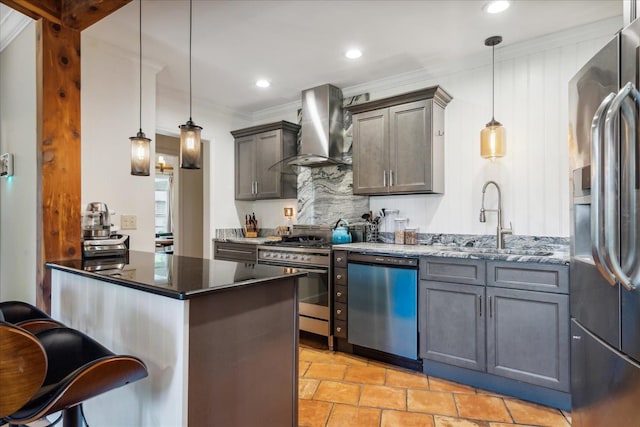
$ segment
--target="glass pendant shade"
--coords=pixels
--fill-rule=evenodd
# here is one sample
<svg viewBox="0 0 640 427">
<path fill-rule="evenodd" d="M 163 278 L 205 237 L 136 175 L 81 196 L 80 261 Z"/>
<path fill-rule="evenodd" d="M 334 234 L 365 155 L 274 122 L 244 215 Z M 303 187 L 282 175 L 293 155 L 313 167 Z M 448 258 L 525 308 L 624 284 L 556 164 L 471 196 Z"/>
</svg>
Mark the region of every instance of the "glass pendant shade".
<svg viewBox="0 0 640 427">
<path fill-rule="evenodd" d="M 494 118 L 495 100 L 495 46 L 503 41 L 501 36 L 493 36 L 485 39 L 485 46 L 492 46 L 492 119 L 481 132 L 481 157 L 488 159 L 492 161 L 499 157 L 503 157 L 506 152 L 506 129 Z"/>
<path fill-rule="evenodd" d="M 180 132 L 180 160 L 181 168 L 186 169 L 200 169 L 201 149 L 201 133 L 202 127 L 196 125 L 193 121 L 189 120 L 187 123 L 179 126 Z"/>
<path fill-rule="evenodd" d="M 506 153 L 506 129 L 498 122 L 494 120 L 486 124 L 486 126 L 481 132 L 481 146 L 480 150 L 482 158 L 487 158 L 493 160 L 498 157 L 503 157 Z"/>
<path fill-rule="evenodd" d="M 150 176 L 150 143 L 151 139 L 147 138 L 144 133 L 140 131 L 135 137 L 130 137 L 131 143 L 131 175 L 140 176 Z"/>
</svg>

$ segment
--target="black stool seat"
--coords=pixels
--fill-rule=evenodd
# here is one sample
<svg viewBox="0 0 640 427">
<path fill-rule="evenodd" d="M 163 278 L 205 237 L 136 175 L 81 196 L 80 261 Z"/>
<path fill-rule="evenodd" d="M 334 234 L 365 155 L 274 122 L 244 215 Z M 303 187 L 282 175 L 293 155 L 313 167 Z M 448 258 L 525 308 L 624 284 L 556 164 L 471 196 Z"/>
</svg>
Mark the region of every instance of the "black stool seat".
<svg viewBox="0 0 640 427">
<path fill-rule="evenodd" d="M 44 312 L 30 304 L 20 301 L 5 301 L 0 303 L 0 319 L 18 326 L 32 333 L 35 333 L 45 329 L 56 327 L 64 326 L 63 324 L 53 319 Z"/>
<path fill-rule="evenodd" d="M 64 327 L 58 327 L 37 332 L 36 336 L 44 349 L 48 363 L 47 374 L 42 386 L 28 402 L 18 410 L 4 419 L 12 424 L 25 424 L 41 418 L 49 414 L 63 410 L 64 425 L 80 425 L 79 406 L 82 401 L 148 376 L 146 366 L 140 359 L 130 356 L 117 355 L 86 335 L 76 330 Z M 68 422 L 67 418 L 73 418 L 73 422 Z"/>
</svg>

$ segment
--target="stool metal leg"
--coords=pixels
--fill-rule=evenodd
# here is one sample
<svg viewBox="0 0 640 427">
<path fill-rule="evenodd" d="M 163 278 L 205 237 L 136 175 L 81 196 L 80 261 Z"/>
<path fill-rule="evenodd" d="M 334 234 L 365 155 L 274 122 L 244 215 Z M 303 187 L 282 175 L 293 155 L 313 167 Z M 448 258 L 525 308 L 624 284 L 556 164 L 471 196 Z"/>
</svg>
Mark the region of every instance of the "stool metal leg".
<svg viewBox="0 0 640 427">
<path fill-rule="evenodd" d="M 81 405 L 79 404 L 69 408 L 65 409 L 63 412 L 63 427 L 83 427 L 83 419 L 81 413 Z"/>
</svg>

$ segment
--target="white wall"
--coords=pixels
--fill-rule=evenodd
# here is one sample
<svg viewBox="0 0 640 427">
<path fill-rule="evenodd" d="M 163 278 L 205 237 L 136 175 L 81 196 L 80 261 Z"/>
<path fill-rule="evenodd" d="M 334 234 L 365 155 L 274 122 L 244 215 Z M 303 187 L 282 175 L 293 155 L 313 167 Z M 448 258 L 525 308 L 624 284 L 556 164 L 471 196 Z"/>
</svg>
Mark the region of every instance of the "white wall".
<svg viewBox="0 0 640 427">
<path fill-rule="evenodd" d="M 488 214 L 485 225 L 478 221 L 482 186 L 488 180 L 496 180 L 501 186 L 505 226 L 512 222 L 516 235 L 569 236 L 568 144 L 567 139 L 568 107 L 568 82 L 575 72 L 622 27 L 622 18 L 618 17 L 510 46 L 507 39 L 496 50 L 496 69 L 495 117 L 507 128 L 507 156 L 492 163 L 479 157 L 479 133 L 491 117 L 491 52 L 488 47 L 485 56 L 468 58 L 455 64 L 438 64 L 430 69 L 343 89 L 345 97 L 368 92 L 372 100 L 438 84 L 455 98 L 446 108 L 445 145 L 445 195 L 430 195 L 376 196 L 370 198 L 371 211 L 378 212 L 382 207 L 400 209 L 400 215 L 409 217 L 411 226 L 419 226 L 420 232 L 490 234 L 495 232 L 496 220 L 494 214 Z M 294 120 L 298 102 L 261 111 L 255 115 L 255 124 L 281 119 Z M 267 211 L 281 216 L 282 208 L 291 202 L 287 200 L 279 203 L 256 202 L 256 211 Z M 486 208 L 493 208 L 497 202 L 494 188 L 487 189 Z"/>
<path fill-rule="evenodd" d="M 37 199 L 37 190 L 40 185 L 37 174 L 38 145 L 37 140 L 36 83 L 36 34 L 35 23 L 31 22 L 0 54 L 0 153 L 13 153 L 15 174 L 12 178 L 0 178 L 0 301 L 16 299 L 35 304 L 36 272 L 38 263 L 36 233 L 38 204 Z"/>
<path fill-rule="evenodd" d="M 82 148 L 82 207 L 93 201 L 105 202 L 111 211 L 117 213 L 110 220 L 118 228 L 121 214 L 137 216 L 137 230 L 121 230 L 130 236 L 130 248 L 134 250 L 154 251 L 154 183 L 153 168 L 150 176 L 144 177 L 130 175 L 130 137 L 135 135 L 140 127 L 139 120 L 139 69 L 137 56 L 119 51 L 110 46 L 91 37 L 91 27 L 81 33 L 82 56 L 81 61 L 82 84 L 81 99 Z M 147 65 L 143 62 L 142 130 L 150 138 L 154 137 L 156 117 L 155 77 L 158 69 Z M 154 152 L 155 141 L 151 141 L 151 152 Z M 152 155 L 152 165 L 156 163 Z"/>
<path fill-rule="evenodd" d="M 239 212 L 236 206 L 234 184 L 234 140 L 229 131 L 246 127 L 250 125 L 248 118 L 214 107 L 203 102 L 195 95 L 193 101 L 193 121 L 198 125 L 203 127 L 201 139 L 206 140 L 203 150 L 203 160 L 202 164 L 205 180 L 204 190 L 205 222 L 203 245 L 204 258 L 211 257 L 212 245 L 211 241 L 215 236 L 215 228 L 233 228 L 240 227 Z M 171 92 L 158 88 L 157 97 L 157 104 L 156 129 L 158 133 L 168 135 L 178 135 L 178 126 L 186 121 L 189 117 L 189 105 L 188 94 Z M 194 82 L 194 94 L 196 94 L 198 83 Z M 207 229 L 208 224 L 212 225 Z"/>
</svg>

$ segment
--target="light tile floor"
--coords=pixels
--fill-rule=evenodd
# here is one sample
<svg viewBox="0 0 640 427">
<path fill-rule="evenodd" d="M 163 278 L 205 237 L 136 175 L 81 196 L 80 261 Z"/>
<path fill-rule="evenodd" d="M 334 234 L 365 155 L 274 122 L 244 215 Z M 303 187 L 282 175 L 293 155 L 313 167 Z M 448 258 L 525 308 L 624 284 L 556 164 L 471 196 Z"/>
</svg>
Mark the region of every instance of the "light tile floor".
<svg viewBox="0 0 640 427">
<path fill-rule="evenodd" d="M 568 427 L 572 424 L 569 413 L 429 376 L 353 355 L 316 348 L 301 344 L 299 355 L 299 427 L 507 427 L 511 426 L 528 427 Z"/>
</svg>

